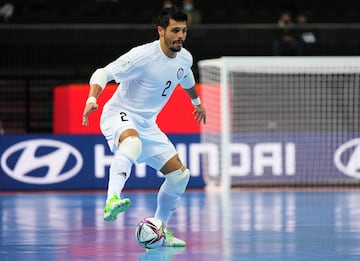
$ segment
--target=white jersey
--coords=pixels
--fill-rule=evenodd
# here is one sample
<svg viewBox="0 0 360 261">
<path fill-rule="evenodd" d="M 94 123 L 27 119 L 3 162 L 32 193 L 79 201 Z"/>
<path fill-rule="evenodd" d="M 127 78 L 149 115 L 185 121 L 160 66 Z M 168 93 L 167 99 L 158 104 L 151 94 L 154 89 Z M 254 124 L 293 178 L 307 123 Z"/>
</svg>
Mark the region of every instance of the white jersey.
<svg viewBox="0 0 360 261">
<path fill-rule="evenodd" d="M 132 49 L 113 62 L 105 66 L 111 73 L 116 82 L 120 84 L 116 91 L 109 101 L 104 105 L 103 113 L 114 111 L 123 108 L 144 118 L 155 121 L 156 117 L 169 99 L 175 88 L 184 78 L 188 73 L 192 73 L 191 68 L 193 61 L 192 55 L 187 50 L 183 48 L 177 54 L 175 58 L 170 58 L 165 55 L 161 49 L 159 39 L 150 43 L 139 46 Z"/>
</svg>

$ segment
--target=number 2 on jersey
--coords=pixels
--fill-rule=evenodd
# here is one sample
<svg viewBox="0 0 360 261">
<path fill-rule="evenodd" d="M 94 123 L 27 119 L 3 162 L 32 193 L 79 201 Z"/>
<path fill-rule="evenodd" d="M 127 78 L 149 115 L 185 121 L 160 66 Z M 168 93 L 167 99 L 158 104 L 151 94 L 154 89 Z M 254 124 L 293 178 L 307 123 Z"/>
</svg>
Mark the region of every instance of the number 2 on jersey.
<svg viewBox="0 0 360 261">
<path fill-rule="evenodd" d="M 166 94 L 167 88 L 168 90 L 171 86 L 171 81 L 167 81 L 165 85 L 166 85 L 166 86 L 163 91 L 162 94 L 162 96 L 168 96 Z"/>
<path fill-rule="evenodd" d="M 127 117 L 126 119 L 127 116 L 126 112 L 120 112 L 121 119 L 124 123 L 124 121 L 128 121 Z"/>
</svg>

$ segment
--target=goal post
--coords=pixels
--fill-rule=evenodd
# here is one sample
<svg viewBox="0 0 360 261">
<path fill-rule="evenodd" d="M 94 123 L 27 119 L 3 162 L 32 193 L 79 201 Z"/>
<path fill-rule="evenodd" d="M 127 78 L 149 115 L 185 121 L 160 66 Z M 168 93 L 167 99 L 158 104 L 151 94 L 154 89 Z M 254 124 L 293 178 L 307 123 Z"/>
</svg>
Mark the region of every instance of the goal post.
<svg viewBox="0 0 360 261">
<path fill-rule="evenodd" d="M 232 186 L 327 185 L 360 185 L 360 57 L 222 57 L 214 59 L 202 60 L 198 63 L 200 78 L 202 100 L 207 112 L 207 123 L 201 127 L 201 141 L 209 149 L 202 157 L 202 171 L 206 185 L 220 185 L 226 189 Z"/>
</svg>

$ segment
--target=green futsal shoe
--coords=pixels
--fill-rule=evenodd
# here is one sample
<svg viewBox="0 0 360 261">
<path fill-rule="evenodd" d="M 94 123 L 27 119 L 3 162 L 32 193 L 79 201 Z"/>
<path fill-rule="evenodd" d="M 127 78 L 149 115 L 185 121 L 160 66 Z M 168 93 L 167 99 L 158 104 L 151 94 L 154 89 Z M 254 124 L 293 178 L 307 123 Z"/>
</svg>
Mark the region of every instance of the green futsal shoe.
<svg viewBox="0 0 360 261">
<path fill-rule="evenodd" d="M 182 240 L 175 237 L 171 231 L 167 230 L 165 232 L 165 238 L 163 244 L 163 246 L 168 247 L 186 247 L 186 242 Z"/>
<path fill-rule="evenodd" d="M 126 198 L 125 199 L 121 199 L 118 195 L 115 194 L 106 204 L 104 211 L 104 220 L 107 221 L 114 221 L 117 219 L 117 215 L 120 213 L 125 211 L 130 207 L 131 203 L 130 199 Z"/>
</svg>

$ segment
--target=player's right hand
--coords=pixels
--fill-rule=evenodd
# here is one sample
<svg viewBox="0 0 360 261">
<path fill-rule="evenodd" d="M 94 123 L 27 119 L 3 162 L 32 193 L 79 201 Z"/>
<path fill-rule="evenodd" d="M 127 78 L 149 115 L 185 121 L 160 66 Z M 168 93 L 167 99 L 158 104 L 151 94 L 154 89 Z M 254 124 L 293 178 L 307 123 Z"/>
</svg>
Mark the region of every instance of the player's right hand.
<svg viewBox="0 0 360 261">
<path fill-rule="evenodd" d="M 97 110 L 98 108 L 98 104 L 96 103 L 90 103 L 86 104 L 86 105 L 84 109 L 82 120 L 82 125 L 84 126 L 88 126 L 89 124 L 88 117 L 91 112 Z"/>
</svg>

